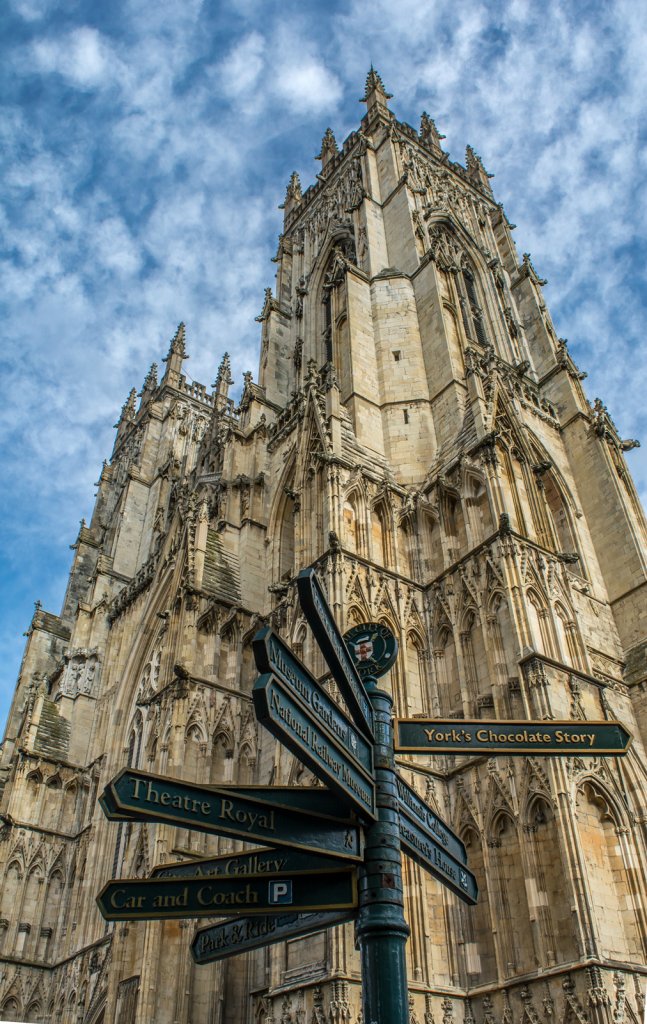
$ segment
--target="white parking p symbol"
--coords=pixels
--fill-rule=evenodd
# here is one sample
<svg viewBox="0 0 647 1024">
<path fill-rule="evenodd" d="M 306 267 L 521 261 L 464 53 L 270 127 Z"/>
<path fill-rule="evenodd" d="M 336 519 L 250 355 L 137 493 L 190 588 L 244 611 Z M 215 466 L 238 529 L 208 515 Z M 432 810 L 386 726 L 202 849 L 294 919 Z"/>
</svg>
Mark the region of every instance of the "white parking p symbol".
<svg viewBox="0 0 647 1024">
<path fill-rule="evenodd" d="M 292 903 L 292 880 L 282 880 L 280 881 L 270 881 L 268 884 L 268 902 L 272 905 L 284 905 Z"/>
</svg>

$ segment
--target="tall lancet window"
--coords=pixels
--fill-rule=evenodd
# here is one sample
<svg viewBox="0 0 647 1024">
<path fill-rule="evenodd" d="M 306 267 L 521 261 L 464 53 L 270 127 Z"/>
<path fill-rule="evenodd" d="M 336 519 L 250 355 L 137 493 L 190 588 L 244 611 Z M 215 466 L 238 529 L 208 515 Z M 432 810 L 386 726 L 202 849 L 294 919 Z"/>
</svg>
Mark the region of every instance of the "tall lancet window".
<svg viewBox="0 0 647 1024">
<path fill-rule="evenodd" d="M 332 367 L 340 388 L 342 400 L 350 394 L 351 388 L 349 334 L 347 299 L 346 274 L 349 265 L 356 265 L 356 258 L 354 237 L 350 233 L 340 238 L 335 242 L 323 275 L 322 293 L 321 350 L 323 365 Z"/>
<path fill-rule="evenodd" d="M 456 282 L 459 295 L 459 301 L 465 334 L 470 341 L 475 341 L 484 348 L 489 344 L 484 321 L 484 313 L 478 290 L 475 272 L 465 257 L 462 261 L 462 268 L 456 275 Z"/>
</svg>

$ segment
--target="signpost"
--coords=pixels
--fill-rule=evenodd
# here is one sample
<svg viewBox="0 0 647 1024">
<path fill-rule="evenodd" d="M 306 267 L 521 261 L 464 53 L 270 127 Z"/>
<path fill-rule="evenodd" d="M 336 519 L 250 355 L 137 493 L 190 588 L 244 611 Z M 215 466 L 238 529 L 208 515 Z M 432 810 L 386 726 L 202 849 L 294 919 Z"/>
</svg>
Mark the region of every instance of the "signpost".
<svg viewBox="0 0 647 1024">
<path fill-rule="evenodd" d="M 262 673 L 271 673 L 289 687 L 292 695 L 309 711 L 321 729 L 342 744 L 347 752 L 357 763 L 360 768 L 371 775 L 373 770 L 372 744 L 368 742 L 338 706 L 320 686 L 315 678 L 274 632 L 268 628 L 259 631 L 254 639 L 253 646 L 257 669 Z"/>
<path fill-rule="evenodd" d="M 318 870 L 316 875 L 309 872 L 274 873 L 241 877 L 222 876 L 206 879 L 134 879 L 110 881 L 99 894 L 96 902 L 105 920 L 144 920 L 225 915 L 264 914 L 284 907 L 299 912 L 322 910 L 348 910 L 357 906 L 357 883 L 352 867 Z"/>
<path fill-rule="evenodd" d="M 395 750 L 408 753 L 525 756 L 624 755 L 631 744 L 631 736 L 620 723 L 612 721 L 582 721 L 464 720 L 412 719 L 398 718 L 396 722 Z"/>
<path fill-rule="evenodd" d="M 405 950 L 409 929 L 404 914 L 401 850 L 463 901 L 473 905 L 478 899 L 477 881 L 468 869 L 465 844 L 395 770 L 395 752 L 418 754 L 592 756 L 626 754 L 632 738 L 619 722 L 397 719 L 393 736 L 391 695 L 377 688 L 375 677 L 386 673 L 397 657 L 397 642 L 384 623 L 359 624 L 342 637 L 312 567 L 299 573 L 297 585 L 301 606 L 349 711 L 344 712 L 278 635 L 266 627 L 252 641 L 259 673 L 252 694 L 257 719 L 328 787 L 202 786 L 126 768 L 110 782 L 98 801 L 110 820 L 166 822 L 244 841 L 263 842 L 262 848 L 155 867 L 150 878 L 109 881 L 96 900 L 106 920 L 220 916 L 228 919 L 196 932 L 191 951 L 196 964 L 204 964 L 354 919 L 361 956 L 363 1019 L 372 1024 L 409 1024 Z M 352 813 L 364 822 L 358 827 Z"/>
<path fill-rule="evenodd" d="M 356 826 L 326 818 L 319 818 L 303 810 L 297 811 L 273 805 L 270 801 L 237 795 L 236 790 L 216 787 L 205 788 L 185 782 L 131 769 L 123 769 L 104 791 L 104 805 L 115 809 L 117 820 L 122 820 L 124 813 L 140 820 L 172 823 L 179 826 L 249 841 L 260 841 L 272 846 L 288 846 L 336 856 L 345 860 L 356 861 L 361 859 L 360 836 Z"/>
<path fill-rule="evenodd" d="M 409 817 L 400 814 L 399 831 L 401 844 L 403 851 L 464 901 L 473 905 L 477 902 L 478 890 L 476 880 L 465 864 L 454 857 Z"/>
<path fill-rule="evenodd" d="M 375 817 L 375 789 L 373 778 L 359 766 L 355 758 L 349 755 L 342 742 L 333 738 L 332 734 L 323 730 L 309 712 L 307 706 L 293 696 L 289 688 L 281 680 L 267 672 L 257 679 L 252 694 L 257 718 L 279 741 L 291 751 L 348 804 L 362 816 L 371 818 Z"/>
<path fill-rule="evenodd" d="M 191 945 L 191 952 L 196 964 L 206 964 L 291 938 L 302 936 L 353 920 L 356 914 L 355 909 L 348 911 L 317 911 L 302 913 L 269 914 L 223 922 L 198 931 Z"/>
<path fill-rule="evenodd" d="M 352 716 L 357 725 L 361 728 L 369 739 L 373 740 L 373 715 L 364 684 L 358 672 L 344 640 L 337 626 L 313 568 L 301 570 L 297 578 L 297 586 L 300 603 L 306 618 Z"/>
<path fill-rule="evenodd" d="M 466 849 L 461 839 L 442 821 L 416 792 L 400 775 L 396 773 L 396 783 L 398 796 L 400 819 L 406 819 L 427 836 L 429 840 L 438 846 L 463 865 L 467 864 Z"/>
<path fill-rule="evenodd" d="M 296 850 L 264 848 L 257 848 L 248 852 L 233 854 L 225 854 L 214 857 L 171 863 L 154 867 L 149 876 L 156 879 L 188 877 L 192 878 L 222 876 L 242 876 L 256 874 L 286 873 L 302 870 L 315 871 L 329 869 L 336 864 L 334 859 Z"/>
</svg>

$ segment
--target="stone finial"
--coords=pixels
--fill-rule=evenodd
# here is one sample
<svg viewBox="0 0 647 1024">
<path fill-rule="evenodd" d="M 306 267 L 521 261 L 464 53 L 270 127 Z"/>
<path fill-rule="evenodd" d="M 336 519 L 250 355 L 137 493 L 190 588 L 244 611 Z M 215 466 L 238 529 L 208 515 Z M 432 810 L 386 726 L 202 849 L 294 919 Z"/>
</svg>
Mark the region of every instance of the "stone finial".
<svg viewBox="0 0 647 1024">
<path fill-rule="evenodd" d="M 466 169 L 470 178 L 478 184 L 490 195 L 492 191 L 488 180 L 494 177 L 494 175 L 486 171 L 480 157 L 469 144 L 466 148 Z"/>
<path fill-rule="evenodd" d="M 162 383 L 176 387 L 179 385 L 182 369 L 182 361 L 189 358 L 186 349 L 186 334 L 184 321 L 178 325 L 175 335 L 172 338 L 168 354 L 163 360 L 167 365 L 165 374 Z"/>
<path fill-rule="evenodd" d="M 186 353 L 186 346 L 185 348 L 186 336 L 185 325 L 182 321 L 178 326 L 178 327 L 170 345 L 169 354 L 163 359 L 166 363 L 172 355 L 180 356 L 182 359 L 189 358 Z"/>
<path fill-rule="evenodd" d="M 298 173 L 293 171 L 287 186 L 284 202 L 278 208 L 284 210 L 284 216 L 287 217 L 292 210 L 301 203 L 302 195 L 302 190 L 300 180 Z M 279 253 L 281 248 L 279 244 Z"/>
<path fill-rule="evenodd" d="M 322 139 L 321 148 L 319 154 L 314 158 L 322 161 L 322 173 L 324 173 L 328 165 L 339 153 L 339 149 L 332 129 L 328 127 Z"/>
<path fill-rule="evenodd" d="M 118 421 L 113 425 L 117 432 L 115 443 L 116 446 L 129 425 L 135 421 L 137 412 L 137 392 L 135 388 L 131 388 L 128 397 L 122 407 Z"/>
<path fill-rule="evenodd" d="M 155 391 L 158 385 L 158 364 L 154 362 L 151 365 L 144 381 L 142 390 L 140 394 L 143 397 Z"/>
<path fill-rule="evenodd" d="M 435 148 L 440 149 L 440 142 L 446 138 L 446 136 L 438 132 L 435 122 L 425 111 L 422 112 L 419 135 L 420 141 L 424 144 Z"/>
<path fill-rule="evenodd" d="M 302 199 L 302 191 L 299 174 L 294 170 L 291 175 L 286 192 L 286 203 L 290 200 L 298 202 Z"/>
<path fill-rule="evenodd" d="M 135 418 L 136 412 L 136 403 L 137 393 L 135 388 L 132 388 L 129 393 L 128 397 L 122 408 L 119 421 L 115 426 L 117 426 L 126 421 L 131 421 Z"/>
<path fill-rule="evenodd" d="M 366 102 L 371 109 L 372 102 L 377 102 L 386 107 L 386 101 L 392 97 L 392 94 L 388 93 L 385 88 L 381 77 L 371 64 L 366 80 L 364 96 L 360 100 L 360 102 Z"/>
<path fill-rule="evenodd" d="M 233 383 L 233 379 L 231 373 L 231 364 L 228 352 L 225 352 L 223 356 L 217 372 L 216 380 L 213 386 L 218 396 L 228 397 L 229 388 Z"/>
</svg>

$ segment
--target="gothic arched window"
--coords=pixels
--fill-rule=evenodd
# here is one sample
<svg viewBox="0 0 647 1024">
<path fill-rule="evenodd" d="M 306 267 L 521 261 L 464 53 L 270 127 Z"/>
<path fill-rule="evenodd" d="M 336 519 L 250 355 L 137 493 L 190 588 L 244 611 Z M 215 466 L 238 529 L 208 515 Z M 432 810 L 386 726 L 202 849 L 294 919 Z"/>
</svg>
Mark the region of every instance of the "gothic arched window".
<svg viewBox="0 0 647 1024">
<path fill-rule="evenodd" d="M 349 333 L 347 301 L 346 272 L 349 264 L 356 265 L 355 241 L 350 227 L 340 237 L 336 238 L 323 275 L 321 295 L 322 316 L 321 321 L 321 352 L 323 364 L 331 364 L 335 370 L 342 400 L 350 394 L 351 386 Z"/>
<path fill-rule="evenodd" d="M 457 276 L 457 284 L 459 292 L 459 299 L 465 332 L 470 341 L 475 341 L 483 347 L 487 347 L 488 341 L 484 323 L 483 309 L 479 298 L 474 271 L 469 265 L 464 265 L 463 269 Z"/>
</svg>

